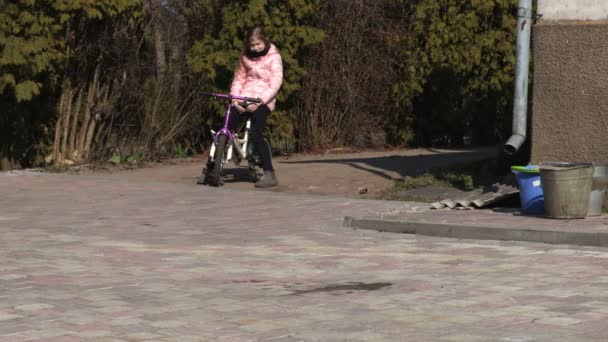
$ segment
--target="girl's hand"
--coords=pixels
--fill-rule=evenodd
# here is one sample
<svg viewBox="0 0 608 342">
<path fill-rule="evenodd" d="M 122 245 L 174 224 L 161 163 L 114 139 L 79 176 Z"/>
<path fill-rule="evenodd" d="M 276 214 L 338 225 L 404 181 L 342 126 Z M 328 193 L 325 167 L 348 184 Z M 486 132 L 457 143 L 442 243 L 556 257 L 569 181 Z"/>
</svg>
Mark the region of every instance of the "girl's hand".
<svg viewBox="0 0 608 342">
<path fill-rule="evenodd" d="M 234 100 L 236 101 L 233 101 L 233 105 L 238 111 L 242 113 L 246 111 L 246 109 L 240 105 L 238 101 Z"/>
<path fill-rule="evenodd" d="M 261 104 L 257 103 L 252 103 L 247 106 L 247 111 L 252 112 L 253 112 L 258 109 Z"/>
</svg>

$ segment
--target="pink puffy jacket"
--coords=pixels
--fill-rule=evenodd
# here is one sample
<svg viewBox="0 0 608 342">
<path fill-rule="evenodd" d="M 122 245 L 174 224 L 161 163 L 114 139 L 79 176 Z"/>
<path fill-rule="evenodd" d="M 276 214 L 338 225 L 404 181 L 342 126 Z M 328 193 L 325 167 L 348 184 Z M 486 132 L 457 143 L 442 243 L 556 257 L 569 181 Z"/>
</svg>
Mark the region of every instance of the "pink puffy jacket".
<svg viewBox="0 0 608 342">
<path fill-rule="evenodd" d="M 283 76 L 283 70 L 282 59 L 278 51 L 274 45 L 271 45 L 267 55 L 251 59 L 245 56 L 242 56 L 231 87 L 231 94 L 233 95 L 250 97 L 262 99 L 262 103 L 267 105 L 271 111 L 275 108 L 276 99 L 275 98 L 282 84 Z"/>
</svg>

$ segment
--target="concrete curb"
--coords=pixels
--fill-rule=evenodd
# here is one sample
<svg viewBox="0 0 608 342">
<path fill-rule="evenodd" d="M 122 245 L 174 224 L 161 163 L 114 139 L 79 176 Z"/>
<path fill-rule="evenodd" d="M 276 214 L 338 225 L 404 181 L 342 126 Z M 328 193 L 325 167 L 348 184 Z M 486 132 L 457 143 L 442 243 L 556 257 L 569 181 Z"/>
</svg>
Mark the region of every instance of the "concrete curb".
<svg viewBox="0 0 608 342">
<path fill-rule="evenodd" d="M 508 227 L 487 227 L 467 225 L 460 225 L 407 221 L 345 217 L 343 226 L 357 229 L 361 229 L 395 233 L 414 234 L 428 236 L 464 239 L 515 241 L 555 244 L 564 244 L 584 246 L 608 247 L 608 232 L 586 232 L 582 229 L 578 231 L 563 231 L 543 229 Z"/>
</svg>

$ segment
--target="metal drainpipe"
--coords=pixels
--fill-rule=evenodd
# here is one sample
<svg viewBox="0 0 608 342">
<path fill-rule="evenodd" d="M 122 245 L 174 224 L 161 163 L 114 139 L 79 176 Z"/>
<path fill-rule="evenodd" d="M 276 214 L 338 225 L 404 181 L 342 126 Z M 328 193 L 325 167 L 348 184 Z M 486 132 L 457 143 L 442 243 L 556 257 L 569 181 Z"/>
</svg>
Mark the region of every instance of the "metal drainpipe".
<svg viewBox="0 0 608 342">
<path fill-rule="evenodd" d="M 507 142 L 504 148 L 507 153 L 512 154 L 516 153 L 526 140 L 528 93 L 529 62 L 530 50 L 530 41 L 532 21 L 532 0 L 519 0 L 518 5 L 517 37 L 516 54 L 516 67 L 512 131 L 512 135 Z"/>
</svg>

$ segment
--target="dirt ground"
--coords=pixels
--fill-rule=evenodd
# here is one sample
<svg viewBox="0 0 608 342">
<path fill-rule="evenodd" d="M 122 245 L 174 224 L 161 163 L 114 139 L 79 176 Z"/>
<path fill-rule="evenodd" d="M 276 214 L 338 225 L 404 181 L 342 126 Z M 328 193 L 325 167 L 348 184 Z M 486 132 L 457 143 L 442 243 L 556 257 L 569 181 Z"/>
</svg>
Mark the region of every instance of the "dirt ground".
<svg viewBox="0 0 608 342">
<path fill-rule="evenodd" d="M 449 166 L 491 158 L 496 155 L 496 147 L 486 147 L 482 148 L 454 149 L 407 149 L 345 153 L 336 150 L 321 154 L 296 154 L 289 156 L 274 157 L 273 161 L 280 184 L 278 188 L 270 191 L 327 195 L 355 198 L 378 198 L 398 180 L 406 176 L 413 176 L 423 173 L 432 168 Z M 206 156 L 200 156 L 179 160 L 170 160 L 130 170 L 111 168 L 85 172 L 105 175 L 111 177 L 184 184 L 190 184 L 197 187 L 196 181 L 200 175 Z M 224 187 L 232 189 L 254 189 L 253 184 L 248 181 L 246 165 L 238 167 L 232 164 L 228 164 L 225 171 Z"/>
</svg>

